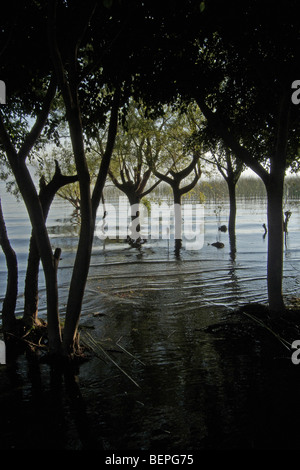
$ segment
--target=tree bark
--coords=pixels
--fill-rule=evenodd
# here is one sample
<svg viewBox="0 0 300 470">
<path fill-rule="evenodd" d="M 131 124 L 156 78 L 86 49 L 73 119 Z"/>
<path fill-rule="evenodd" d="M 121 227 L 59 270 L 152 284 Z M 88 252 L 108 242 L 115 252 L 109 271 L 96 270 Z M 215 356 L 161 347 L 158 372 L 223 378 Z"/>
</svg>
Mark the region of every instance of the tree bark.
<svg viewBox="0 0 300 470">
<path fill-rule="evenodd" d="M 47 302 L 47 322 L 49 345 L 50 354 L 60 354 L 61 344 L 61 337 L 59 320 L 58 299 L 58 295 L 55 262 L 54 257 L 45 222 L 43 212 L 39 198 L 25 163 L 21 171 L 16 173 L 15 176 L 27 208 L 33 229 L 33 235 L 34 235 L 42 262 L 46 282 Z"/>
<path fill-rule="evenodd" d="M 276 141 L 274 152 L 270 160 L 270 169 L 269 174 L 266 170 L 250 153 L 247 149 L 241 146 L 224 123 L 217 112 L 213 113 L 206 104 L 203 96 L 198 96 L 197 101 L 208 122 L 224 140 L 226 144 L 235 154 L 242 161 L 247 165 L 261 178 L 265 185 L 267 192 L 267 197 L 268 207 L 267 211 L 268 223 L 268 254 L 267 275 L 268 297 L 269 309 L 272 316 L 277 316 L 283 313 L 284 309 L 284 304 L 282 292 L 283 260 L 283 189 L 286 164 L 290 109 L 291 103 L 289 90 L 287 88 L 282 91 L 280 99 L 278 110 Z"/>
<path fill-rule="evenodd" d="M 80 191 L 80 210 L 81 222 L 79 240 L 71 280 L 67 305 L 63 338 L 63 354 L 69 356 L 73 354 L 75 346 L 85 287 L 88 275 L 96 217 L 96 212 L 101 198 L 103 186 L 106 178 L 114 142 L 117 127 L 119 103 L 119 99 L 116 100 L 111 116 L 109 134 L 105 155 L 102 160 L 92 198 L 90 184 L 90 175 L 85 154 L 80 101 L 79 103 L 78 89 L 80 82 L 78 71 L 78 50 L 85 31 L 95 10 L 96 4 L 86 14 L 79 29 L 77 40 L 69 44 L 68 61 L 64 64 L 57 41 L 56 32 L 56 14 L 57 5 L 55 0 L 49 0 L 48 7 L 48 37 L 51 57 L 64 102 L 74 156 Z"/>
<path fill-rule="evenodd" d="M 181 192 L 178 186 L 174 184 L 172 186 L 173 193 L 174 207 L 174 228 L 175 248 L 175 252 L 176 256 L 179 256 L 180 251 L 182 247 L 182 215 L 181 196 Z"/>
<path fill-rule="evenodd" d="M 36 241 L 33 232 L 32 232 L 30 240 L 29 251 L 25 281 L 24 300 L 24 309 L 23 320 L 24 324 L 31 326 L 37 323 L 38 319 L 38 283 L 39 273 L 40 257 Z M 40 199 L 45 221 L 46 222 L 51 205 L 55 195 L 60 188 L 66 185 L 77 181 L 77 176 L 68 176 L 62 175 L 57 160 L 55 163 L 56 167 L 54 175 L 51 181 L 46 185 L 43 178 L 41 178 L 40 185 L 39 199 Z"/>
<path fill-rule="evenodd" d="M 29 251 L 26 274 L 25 280 L 24 297 L 24 304 L 23 321 L 26 326 L 30 327 L 37 324 L 38 314 L 38 303 L 39 299 L 38 292 L 38 282 L 39 274 L 40 258 L 38 249 L 33 232 L 30 239 L 29 247 Z"/>
<path fill-rule="evenodd" d="M 267 279 L 269 306 L 270 314 L 274 317 L 278 316 L 284 312 L 284 304 L 282 290 L 283 264 L 283 208 L 282 210 L 283 201 L 284 175 L 276 174 L 271 176 L 269 184 L 266 186 L 267 196 L 268 244 Z"/>
<path fill-rule="evenodd" d="M 270 174 L 268 182 L 266 186 L 268 202 L 268 267 L 267 271 L 268 275 L 268 287 L 269 309 L 272 316 L 278 316 L 284 313 L 285 307 L 282 292 L 283 264 L 283 202 L 284 182 L 286 165 L 289 128 L 290 108 L 291 104 L 289 92 L 284 91 L 280 99 L 277 124 L 276 147 L 273 155 L 270 160 Z"/>
<path fill-rule="evenodd" d="M 50 110 L 51 104 L 56 92 L 56 82 L 52 77 L 40 112 L 31 130 L 27 135 L 19 151 L 15 150 L 2 119 L 0 117 L 0 137 L 6 152 L 7 157 L 23 199 L 27 209 L 42 262 L 45 275 L 47 298 L 47 318 L 48 328 L 49 350 L 51 355 L 61 354 L 61 339 L 58 309 L 58 297 L 55 266 L 54 259 L 41 205 L 35 186 L 29 171 L 26 165 L 26 159 L 45 125 Z"/>
<path fill-rule="evenodd" d="M 236 218 L 236 186 L 234 182 L 228 181 L 227 182 L 229 194 L 230 210 L 229 216 L 228 229 L 230 233 L 235 234 Z"/>
<path fill-rule="evenodd" d="M 140 198 L 138 194 L 133 190 L 132 192 L 127 192 L 127 196 L 129 201 L 131 214 L 131 238 L 133 239 L 137 239 L 140 235 L 140 229 L 141 231 L 140 222 Z"/>
<path fill-rule="evenodd" d="M 56 277 L 56 272 L 54 266 L 54 258 L 47 230 L 45 223 L 42 209 L 38 195 L 36 192 L 35 187 L 24 161 L 19 161 L 17 165 L 12 165 L 15 177 L 27 209 L 33 229 L 33 233 L 36 241 L 42 262 L 45 275 L 47 298 L 47 320 L 48 326 L 49 348 L 51 354 L 60 354 L 61 339 L 59 322 L 58 303 L 58 297 Z"/>
<path fill-rule="evenodd" d="M 16 324 L 15 311 L 17 298 L 18 286 L 18 270 L 17 257 L 15 252 L 11 246 L 7 233 L 2 209 L 1 200 L 0 201 L 0 244 L 6 259 L 7 271 L 7 287 L 2 309 L 2 325 L 4 333 L 13 333 L 15 329 Z"/>
<path fill-rule="evenodd" d="M 230 255 L 233 260 L 235 259 L 236 249 L 236 186 L 235 182 L 231 180 L 229 179 L 230 178 L 226 179 L 227 184 L 229 193 L 229 200 L 230 206 L 228 226 L 229 237 L 230 249 Z"/>
<path fill-rule="evenodd" d="M 154 169 L 154 175 L 161 180 L 167 182 L 171 187 L 173 192 L 174 208 L 175 251 L 176 256 L 179 256 L 182 245 L 182 222 L 181 199 L 182 195 L 187 193 L 194 188 L 198 181 L 201 176 L 201 170 L 197 166 L 200 156 L 199 154 L 195 153 L 192 161 L 186 168 L 182 170 L 177 172 L 170 170 L 169 171 L 172 177 L 171 179 L 167 174 L 165 175 L 161 173 Z M 180 187 L 181 182 L 189 175 L 194 170 L 195 175 L 192 181 L 184 187 Z"/>
<path fill-rule="evenodd" d="M 80 198 L 81 225 L 80 236 L 70 286 L 67 306 L 63 339 L 63 351 L 66 356 L 70 356 L 74 351 L 82 305 L 83 298 L 89 269 L 97 211 L 101 198 L 108 171 L 115 140 L 117 130 L 120 94 L 119 88 L 115 93 L 110 120 L 108 138 L 104 155 L 102 159 L 92 198 L 90 194 L 90 178 L 86 161 L 83 142 L 83 134 L 79 104 L 77 108 L 68 119 L 80 187 Z"/>
<path fill-rule="evenodd" d="M 93 231 L 94 227 L 92 213 L 92 206 L 90 188 L 90 177 L 86 161 L 83 140 L 83 133 L 79 106 L 75 109 L 70 110 L 67 114 L 76 166 L 79 181 L 80 193 L 80 210 L 81 222 L 79 240 L 73 270 L 71 280 L 67 305 L 63 338 L 63 347 L 64 353 L 68 355 L 72 349 L 76 338 L 79 319 L 81 311 L 85 287 L 89 269 L 93 238 Z"/>
</svg>

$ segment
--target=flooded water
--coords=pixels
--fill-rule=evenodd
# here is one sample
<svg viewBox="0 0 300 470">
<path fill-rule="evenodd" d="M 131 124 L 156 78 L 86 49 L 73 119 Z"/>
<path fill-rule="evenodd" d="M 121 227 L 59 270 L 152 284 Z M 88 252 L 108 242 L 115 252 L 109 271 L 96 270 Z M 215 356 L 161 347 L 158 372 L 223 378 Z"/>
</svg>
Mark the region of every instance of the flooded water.
<svg viewBox="0 0 300 470">
<path fill-rule="evenodd" d="M 1 379 L 2 436 L 0 448 L 26 448 L 130 450 L 192 450 L 251 448 L 297 448 L 300 436 L 296 426 L 298 418 L 299 372 L 290 359 L 290 354 L 271 334 L 260 337 L 260 330 L 249 321 L 244 329 L 239 325 L 246 323 L 235 310 L 246 303 L 265 303 L 267 299 L 266 269 L 267 245 L 262 224 L 267 222 L 265 201 L 238 202 L 236 233 L 236 256 L 232 256 L 228 236 L 217 229 L 228 221 L 228 205 L 224 202 L 206 203 L 204 207 L 201 239 L 192 248 L 184 243 L 180 256 L 176 258 L 172 240 L 149 240 L 139 249 L 131 247 L 122 240 L 95 240 L 81 319 L 81 338 L 87 344 L 92 345 L 96 355 L 80 366 L 76 405 L 62 394 L 62 386 L 52 379 L 47 364 L 38 364 L 39 375 L 32 372 L 23 356 L 19 358 L 13 370 L 0 369 Z M 62 259 L 59 266 L 59 291 L 63 314 L 77 241 L 75 224 L 70 217 L 72 209 L 60 200 L 56 200 L 49 214 L 48 225 L 53 246 L 62 248 Z M 17 205 L 7 196 L 2 202 L 10 240 L 18 255 L 20 284 L 17 310 L 21 315 L 23 306 L 23 288 L 30 231 L 27 216 L 22 204 Z M 300 212 L 298 202 L 291 202 L 284 208 L 292 211 L 284 254 L 284 292 L 287 299 L 299 295 L 300 267 Z M 0 299 L 4 296 L 6 285 L 5 258 L 0 254 Z M 40 315 L 45 316 L 45 290 L 41 274 Z M 224 242 L 224 248 L 218 249 L 210 244 L 216 241 Z M 31 423 L 29 432 L 25 432 L 28 417 Z M 50 421 L 49 427 L 41 426 L 41 421 Z"/>
</svg>

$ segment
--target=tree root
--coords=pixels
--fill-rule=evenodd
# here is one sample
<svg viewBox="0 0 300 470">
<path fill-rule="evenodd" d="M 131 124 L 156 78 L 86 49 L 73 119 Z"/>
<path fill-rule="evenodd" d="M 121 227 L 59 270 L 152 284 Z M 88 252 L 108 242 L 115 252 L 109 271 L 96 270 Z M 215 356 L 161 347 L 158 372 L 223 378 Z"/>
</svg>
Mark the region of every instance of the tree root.
<svg viewBox="0 0 300 470">
<path fill-rule="evenodd" d="M 30 355 L 35 354 L 39 356 L 41 362 L 61 364 L 74 362 L 78 363 L 87 359 L 87 348 L 80 343 L 80 335 L 78 334 L 74 343 L 72 352 L 68 358 L 64 357 L 63 353 L 59 354 L 52 354 L 49 349 L 48 333 L 47 322 L 39 320 L 34 324 L 29 326 L 24 323 L 23 319 L 16 320 L 16 325 L 13 331 L 9 332 L 2 332 L 4 340 L 6 344 L 7 360 L 14 359 L 19 355 L 25 353 Z"/>
</svg>

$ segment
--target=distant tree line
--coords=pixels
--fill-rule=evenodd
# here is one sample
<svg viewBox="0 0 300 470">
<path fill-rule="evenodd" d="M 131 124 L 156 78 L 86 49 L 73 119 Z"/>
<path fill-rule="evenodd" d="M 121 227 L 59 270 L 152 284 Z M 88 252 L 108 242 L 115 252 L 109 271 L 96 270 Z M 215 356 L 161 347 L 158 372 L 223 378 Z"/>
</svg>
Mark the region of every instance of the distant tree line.
<svg viewBox="0 0 300 470">
<path fill-rule="evenodd" d="M 237 198 L 252 199 L 266 199 L 266 191 L 265 186 L 259 178 L 249 176 L 242 176 L 237 183 L 236 188 L 236 194 Z M 204 196 L 206 200 L 228 199 L 228 191 L 226 182 L 222 179 L 216 179 L 212 181 L 202 181 L 198 188 Z M 285 180 L 284 191 L 284 199 L 300 199 L 300 178 L 297 176 L 287 176 Z"/>
<path fill-rule="evenodd" d="M 220 177 L 221 178 L 209 179 L 201 179 L 188 195 L 183 196 L 183 201 L 190 200 L 195 200 L 199 202 L 211 201 L 228 200 L 228 189 L 226 181 Z M 260 178 L 249 176 L 241 176 L 236 187 L 236 194 L 237 198 L 250 199 L 262 199 L 266 198 L 266 190 L 264 185 Z M 295 200 L 300 199 L 300 176 L 287 176 L 285 180 L 284 195 L 284 199 Z M 172 192 L 170 186 L 163 182 L 159 186 L 155 188 L 149 198 L 153 197 L 155 200 L 164 199 L 168 199 L 172 200 Z M 107 198 L 112 198 L 118 195 L 115 188 L 111 185 L 107 185 L 105 192 Z"/>
</svg>

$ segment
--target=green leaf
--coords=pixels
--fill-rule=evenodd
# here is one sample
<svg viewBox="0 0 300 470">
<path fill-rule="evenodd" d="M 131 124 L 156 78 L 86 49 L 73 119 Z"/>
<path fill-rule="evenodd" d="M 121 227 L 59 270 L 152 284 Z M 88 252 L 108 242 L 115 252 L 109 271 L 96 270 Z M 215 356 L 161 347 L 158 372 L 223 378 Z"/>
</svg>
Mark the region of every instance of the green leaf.
<svg viewBox="0 0 300 470">
<path fill-rule="evenodd" d="M 202 1 L 199 6 L 201 14 L 204 10 L 205 8 L 205 1 Z"/>
</svg>

